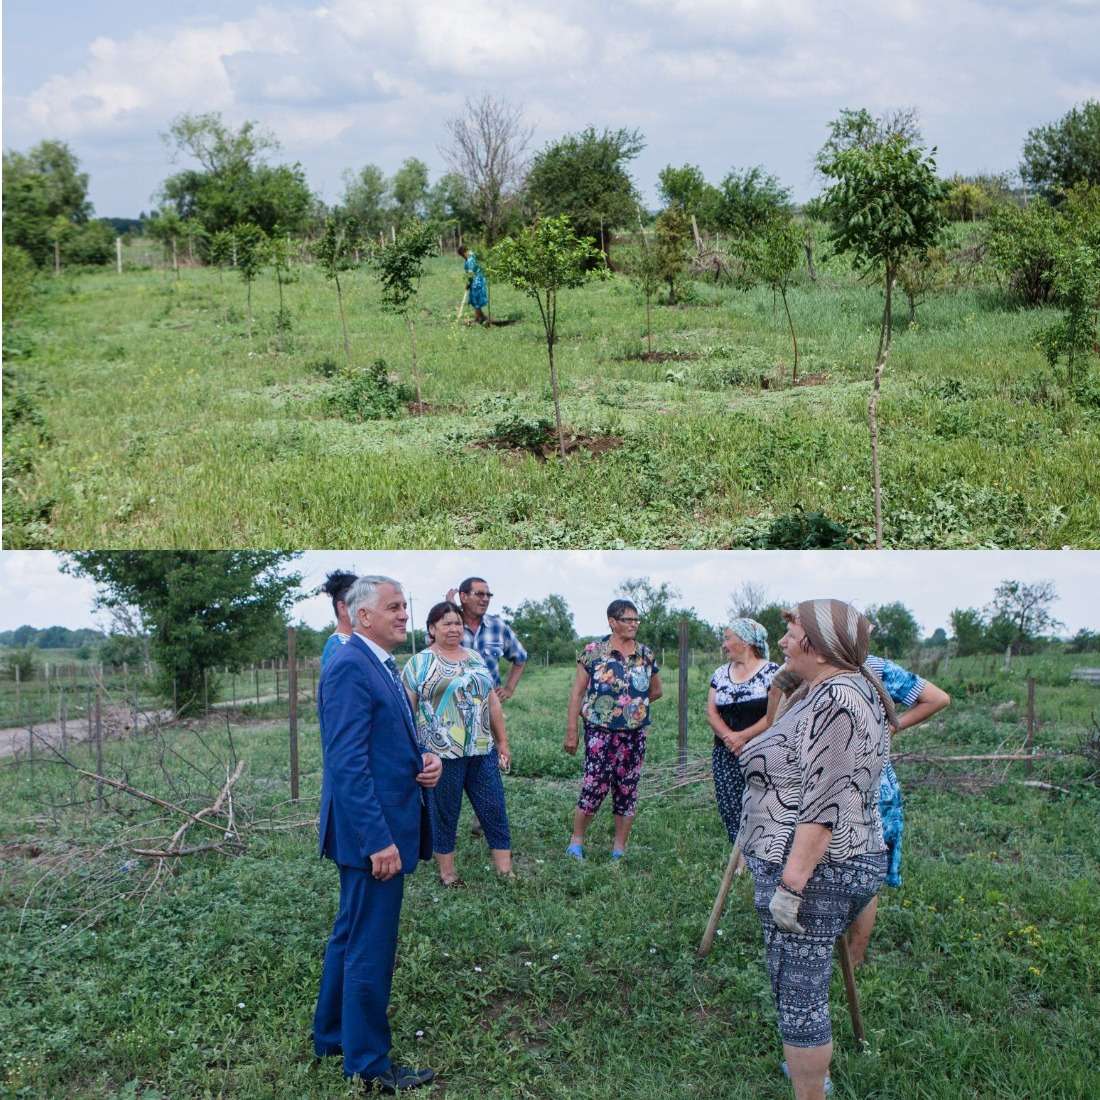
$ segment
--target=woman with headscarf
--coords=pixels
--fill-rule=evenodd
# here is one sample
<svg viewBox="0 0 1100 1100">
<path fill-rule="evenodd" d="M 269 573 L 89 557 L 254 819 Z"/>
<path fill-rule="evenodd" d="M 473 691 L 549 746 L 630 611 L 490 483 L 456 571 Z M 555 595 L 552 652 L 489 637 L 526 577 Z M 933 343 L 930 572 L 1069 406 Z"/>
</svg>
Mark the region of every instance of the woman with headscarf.
<svg viewBox="0 0 1100 1100">
<path fill-rule="evenodd" d="M 755 882 L 755 904 L 762 924 L 767 963 L 786 1060 L 798 1100 L 823 1100 L 832 1050 L 828 995 L 834 944 L 880 888 L 885 878 L 887 860 L 877 796 L 881 772 L 889 758 L 890 729 L 897 724 L 893 704 L 877 677 L 865 666 L 871 625 L 856 609 L 840 600 L 806 600 L 785 615 L 789 628 L 779 643 L 791 672 L 802 681 L 772 725 L 742 748 L 740 760 L 746 783 L 739 840 Z"/>
<path fill-rule="evenodd" d="M 778 666 L 770 660 L 767 633 L 764 627 L 753 619 L 741 617 L 733 620 L 724 632 L 723 651 L 730 660 L 716 670 L 710 681 L 706 712 L 707 720 L 715 735 L 712 753 L 712 770 L 717 806 L 731 843 L 735 845 L 740 822 L 744 781 L 737 757 L 744 745 L 766 727 L 769 691 Z"/>
<path fill-rule="evenodd" d="M 905 708 L 898 716 L 895 735 L 922 723 L 948 706 L 951 701 L 950 696 L 935 684 L 887 658 L 869 654 L 864 664 L 880 680 L 895 706 Z M 903 796 L 893 764 L 888 760 L 880 776 L 879 807 L 887 853 L 886 885 L 895 888 L 901 885 L 901 860 L 905 818 Z M 848 933 L 850 955 L 854 967 L 863 963 L 876 918 L 878 899 L 877 895 L 857 917 Z M 774 677 L 774 689 L 769 704 L 769 721 L 773 719 L 783 694 L 794 691 L 802 682 L 784 666 Z"/>
<path fill-rule="evenodd" d="M 475 314 L 475 320 L 480 324 L 485 324 L 487 320 L 484 310 L 488 303 L 488 289 L 484 273 L 478 261 L 476 254 L 469 252 L 465 245 L 460 245 L 457 250 L 458 255 L 464 259 L 464 271 L 466 279 L 466 289 L 467 299 Z"/>
</svg>

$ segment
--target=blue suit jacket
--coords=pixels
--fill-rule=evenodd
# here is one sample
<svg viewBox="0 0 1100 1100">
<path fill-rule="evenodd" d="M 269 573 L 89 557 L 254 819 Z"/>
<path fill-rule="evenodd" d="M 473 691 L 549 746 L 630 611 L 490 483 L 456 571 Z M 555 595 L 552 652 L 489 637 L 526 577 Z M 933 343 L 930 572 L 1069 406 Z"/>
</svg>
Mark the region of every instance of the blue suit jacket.
<svg viewBox="0 0 1100 1100">
<path fill-rule="evenodd" d="M 412 873 L 418 858 L 429 859 L 431 854 L 431 828 L 423 790 L 414 778 L 424 768 L 408 698 L 361 637 L 355 634 L 347 644 L 340 647 L 324 670 L 317 690 L 323 761 L 322 789 L 319 828 L 321 854 L 342 865 L 370 869 L 370 855 L 394 843 L 399 849 L 403 873 Z"/>
</svg>

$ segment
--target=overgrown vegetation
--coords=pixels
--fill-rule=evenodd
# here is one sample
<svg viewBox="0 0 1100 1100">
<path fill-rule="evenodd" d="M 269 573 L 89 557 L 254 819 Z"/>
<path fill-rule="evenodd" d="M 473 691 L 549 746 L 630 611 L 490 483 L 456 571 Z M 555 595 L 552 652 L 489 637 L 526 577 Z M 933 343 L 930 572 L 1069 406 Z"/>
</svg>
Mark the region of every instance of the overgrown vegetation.
<svg viewBox="0 0 1100 1100">
<path fill-rule="evenodd" d="M 610 866 L 610 819 L 593 825 L 588 864 L 567 863 L 562 854 L 581 763 L 561 752 L 560 716 L 573 670 L 530 668 L 507 711 L 516 760 L 506 784 L 519 880 L 496 881 L 481 842 L 460 829 L 459 854 L 470 889 L 441 892 L 429 867 L 408 880 L 391 1020 L 399 1059 L 437 1068 L 448 1097 L 598 1098 L 633 1095 L 789 1098 L 749 881 L 737 879 L 711 955 L 701 962 L 694 955 L 729 852 L 707 782 L 675 789 L 676 709 L 671 698 L 656 705 L 638 822 L 625 864 Z M 0 881 L 0 979 L 6 992 L 0 1078 L 8 1095 L 96 1100 L 214 1095 L 347 1097 L 338 1061 L 313 1062 L 308 1026 L 337 896 L 335 868 L 317 859 L 313 826 L 321 773 L 316 726 L 301 730 L 302 802 L 287 807 L 287 726 L 270 719 L 232 724 L 235 755 L 247 763 L 234 789 L 237 826 L 248 848 L 236 857 L 213 852 L 190 856 L 140 904 L 151 861 L 108 848 L 119 836 L 164 831 L 160 810 L 108 790 L 106 799 L 130 817 L 94 811 L 94 787 L 54 763 L 0 769 L 0 827 L 5 874 Z M 1021 763 L 1005 776 L 981 764 L 897 763 L 908 809 L 903 886 L 883 892 L 868 964 L 857 976 L 870 1048 L 855 1052 L 838 977 L 833 986 L 834 1084 L 840 1096 L 899 1096 L 914 1081 L 925 1099 L 1076 1100 L 1100 1089 L 1093 1051 L 1100 1040 L 1100 905 L 1091 884 L 1100 872 L 1094 759 L 1068 755 L 1037 760 L 1033 777 L 1065 788 L 1069 795 L 1020 785 Z M 1072 753 L 1088 737 L 1096 687 L 1070 683 L 1065 659 L 1044 665 L 1016 662 L 1007 676 L 978 658 L 935 673 L 956 699 L 942 718 L 895 741 L 901 754 L 977 754 L 1020 743 L 1027 674 L 1038 675 L 1039 748 Z M 106 770 L 170 800 L 222 784 L 233 759 L 223 722 L 106 744 Z M 702 714 L 711 665 L 690 669 L 690 759 L 709 759 L 711 736 Z M 202 763 L 210 780 L 187 769 L 179 758 Z M 95 915 L 84 911 L 89 896 L 105 903 Z M 73 747 L 74 760 L 90 763 L 90 751 Z"/>
</svg>

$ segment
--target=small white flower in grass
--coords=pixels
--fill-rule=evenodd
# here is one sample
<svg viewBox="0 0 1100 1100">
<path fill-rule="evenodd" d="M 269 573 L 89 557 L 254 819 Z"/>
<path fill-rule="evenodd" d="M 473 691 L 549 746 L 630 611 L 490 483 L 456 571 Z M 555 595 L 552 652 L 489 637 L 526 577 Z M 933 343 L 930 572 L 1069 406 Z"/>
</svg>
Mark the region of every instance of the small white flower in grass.
<svg viewBox="0 0 1100 1100">
<path fill-rule="evenodd" d="M 423 1037 L 425 1033 L 422 1029 L 418 1029 L 415 1033 L 415 1037 L 419 1039 Z"/>
<path fill-rule="evenodd" d="M 528 968 L 532 966 L 532 962 L 530 961 L 525 961 L 524 965 Z"/>
<path fill-rule="evenodd" d="M 657 949 L 656 948 L 651 946 L 649 949 L 649 953 L 652 954 L 656 954 Z"/>
<path fill-rule="evenodd" d="M 448 958 L 450 957 L 450 954 L 447 952 L 443 952 L 443 957 Z"/>
<path fill-rule="evenodd" d="M 474 966 L 474 971 L 478 973 L 482 973 L 482 967 L 478 966 Z"/>
<path fill-rule="evenodd" d="M 718 929 L 716 934 L 721 937 L 724 933 L 722 929 Z"/>
<path fill-rule="evenodd" d="M 244 1009 L 245 1007 L 245 1003 L 243 1002 L 238 1002 L 237 1004 L 237 1008 L 240 1009 Z"/>
<path fill-rule="evenodd" d="M 560 954 L 555 954 L 551 957 L 553 961 L 558 961 L 560 958 Z"/>
</svg>

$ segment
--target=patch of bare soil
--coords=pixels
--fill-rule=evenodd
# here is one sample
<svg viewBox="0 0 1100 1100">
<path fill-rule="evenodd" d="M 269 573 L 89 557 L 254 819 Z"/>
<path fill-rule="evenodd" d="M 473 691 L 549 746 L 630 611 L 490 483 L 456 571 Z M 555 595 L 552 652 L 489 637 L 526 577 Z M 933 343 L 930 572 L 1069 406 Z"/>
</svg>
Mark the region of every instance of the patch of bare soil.
<svg viewBox="0 0 1100 1100">
<path fill-rule="evenodd" d="M 560 455 L 557 438 L 553 437 L 535 446 L 524 446 L 508 445 L 491 439 L 474 441 L 471 445 L 481 449 L 502 451 L 515 455 L 532 455 L 540 461 L 544 462 Z M 586 451 L 595 457 L 622 447 L 624 441 L 622 437 L 611 435 L 567 435 L 565 441 L 566 455 Z"/>
</svg>

